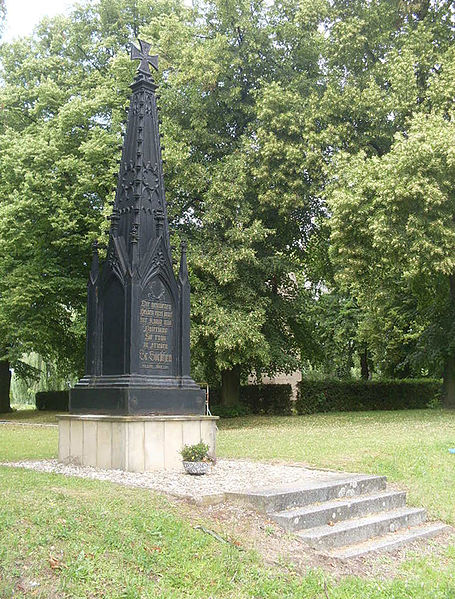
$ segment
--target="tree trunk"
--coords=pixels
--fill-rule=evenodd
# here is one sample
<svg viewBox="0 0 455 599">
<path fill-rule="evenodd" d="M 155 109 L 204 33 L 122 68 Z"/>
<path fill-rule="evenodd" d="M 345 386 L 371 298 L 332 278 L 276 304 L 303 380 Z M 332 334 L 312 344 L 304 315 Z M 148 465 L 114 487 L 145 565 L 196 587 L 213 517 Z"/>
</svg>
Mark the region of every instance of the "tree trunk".
<svg viewBox="0 0 455 599">
<path fill-rule="evenodd" d="M 445 408 L 455 409 L 455 356 L 449 356 L 447 359 L 444 371 L 443 380 L 444 383 L 443 404 Z"/>
<path fill-rule="evenodd" d="M 231 369 L 222 371 L 221 374 L 222 381 L 221 392 L 221 405 L 227 407 L 234 406 L 239 404 L 240 376 L 240 366 L 235 366 Z"/>
<path fill-rule="evenodd" d="M 455 355 L 452 354 L 447 357 L 443 376 L 443 407 L 451 409 L 455 409 Z M 455 275 L 451 275 L 449 278 L 450 298 L 453 307 L 455 305 Z"/>
<path fill-rule="evenodd" d="M 363 346 L 363 350 L 360 354 L 360 357 L 361 375 L 362 380 L 369 380 L 370 376 L 369 368 L 368 363 L 368 348 L 366 344 Z"/>
<path fill-rule="evenodd" d="M 5 413 L 11 411 L 10 400 L 10 392 L 11 374 L 8 360 L 2 360 L 0 363 L 0 413 Z"/>
</svg>

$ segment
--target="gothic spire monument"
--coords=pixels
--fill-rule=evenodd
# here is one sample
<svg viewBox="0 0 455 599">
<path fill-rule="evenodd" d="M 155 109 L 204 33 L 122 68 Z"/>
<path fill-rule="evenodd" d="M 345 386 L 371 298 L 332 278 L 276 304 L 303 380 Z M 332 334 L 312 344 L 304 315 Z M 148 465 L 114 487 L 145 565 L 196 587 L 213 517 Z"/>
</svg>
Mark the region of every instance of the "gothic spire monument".
<svg viewBox="0 0 455 599">
<path fill-rule="evenodd" d="M 149 55 L 150 43 L 139 40 L 139 49 L 131 44 L 131 59 L 140 61 L 135 79 L 131 86 L 132 91 L 119 171 L 115 200 L 110 221 L 110 232 L 106 260 L 100 262 L 96 243 L 88 285 L 86 362 L 86 374 L 70 392 L 70 414 L 139 415 L 161 414 L 165 415 L 204 414 L 204 394 L 190 376 L 190 297 L 185 244 L 181 244 L 179 276 L 174 275 L 165 197 L 156 90 L 157 86 L 152 77 L 151 68 L 158 70 L 158 57 Z"/>
</svg>

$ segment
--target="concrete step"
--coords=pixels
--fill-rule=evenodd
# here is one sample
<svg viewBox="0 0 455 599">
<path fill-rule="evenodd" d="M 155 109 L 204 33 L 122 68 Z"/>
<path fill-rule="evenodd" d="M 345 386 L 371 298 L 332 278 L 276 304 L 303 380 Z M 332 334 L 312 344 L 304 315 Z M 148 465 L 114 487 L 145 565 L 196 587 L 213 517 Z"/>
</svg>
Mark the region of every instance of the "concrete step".
<svg viewBox="0 0 455 599">
<path fill-rule="evenodd" d="M 265 513 L 278 512 L 294 508 L 341 498 L 348 498 L 381 491 L 386 488 L 386 477 L 370 475 L 350 475 L 345 478 L 341 477 L 335 480 L 319 481 L 310 480 L 307 484 L 285 488 L 263 489 L 246 493 L 225 493 L 227 498 L 248 506 Z"/>
<path fill-rule="evenodd" d="M 270 518 L 282 526 L 285 530 L 293 532 L 304 529 L 318 527 L 350 519 L 404 507 L 406 503 L 406 492 L 382 492 L 356 496 L 349 499 L 339 499 L 269 514 Z"/>
<path fill-rule="evenodd" d="M 373 537 L 381 536 L 400 529 L 419 525 L 425 521 L 426 513 L 425 509 L 401 507 L 397 509 L 361 518 L 352 519 L 337 523 L 332 526 L 328 525 L 313 528 L 298 532 L 297 535 L 304 543 L 317 550 L 324 550 L 359 543 Z"/>
<path fill-rule="evenodd" d="M 364 542 L 337 548 L 327 552 L 332 557 L 342 559 L 361 557 L 369 554 L 381 552 L 391 551 L 414 541 L 421 539 L 430 538 L 451 530 L 451 527 L 441 522 L 432 522 L 391 533 L 379 537 L 375 537 Z"/>
</svg>

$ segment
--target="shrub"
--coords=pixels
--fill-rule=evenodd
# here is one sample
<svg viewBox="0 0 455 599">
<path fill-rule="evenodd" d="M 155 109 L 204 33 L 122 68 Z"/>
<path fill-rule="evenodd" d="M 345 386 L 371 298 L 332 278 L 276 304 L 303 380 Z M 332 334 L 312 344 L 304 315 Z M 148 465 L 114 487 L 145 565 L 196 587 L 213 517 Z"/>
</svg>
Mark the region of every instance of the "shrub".
<svg viewBox="0 0 455 599">
<path fill-rule="evenodd" d="M 222 418 L 231 418 L 245 416 L 252 413 L 249 407 L 240 403 L 233 406 L 222 406 L 217 404 L 210 406 L 211 412 L 214 416 L 219 416 Z"/>
<path fill-rule="evenodd" d="M 208 461 L 209 459 L 208 453 L 209 449 L 208 445 L 201 441 L 200 443 L 192 445 L 185 445 L 180 452 L 184 461 L 195 462 Z"/>
<path fill-rule="evenodd" d="M 414 380 L 358 381 L 303 381 L 298 384 L 298 397 L 296 403 L 296 409 L 299 414 L 309 414 L 319 412 L 344 411 L 418 409 L 431 407 L 438 401 L 441 391 L 441 382 L 437 380 L 426 379 Z"/>
<path fill-rule="evenodd" d="M 246 406 L 249 411 L 254 414 L 259 414 L 262 412 L 263 404 L 264 404 L 263 399 L 264 394 L 263 394 L 261 385 L 245 385 L 240 387 L 240 400 L 242 405 Z"/>
<path fill-rule="evenodd" d="M 292 413 L 292 388 L 290 384 L 268 384 L 264 385 L 244 385 L 240 387 L 240 403 L 234 406 L 220 406 L 220 391 L 216 389 L 210 391 L 210 407 L 213 414 L 227 418 L 232 417 L 243 416 L 251 413 L 258 414 L 288 415 Z"/>
<path fill-rule="evenodd" d="M 265 384 L 263 385 L 250 385 L 242 386 L 240 394 L 242 402 L 251 408 L 252 413 L 259 414 L 288 415 L 292 413 L 292 386 L 289 384 Z"/>
<path fill-rule="evenodd" d="M 35 394 L 35 405 L 38 410 L 45 410 L 68 411 L 69 407 L 69 390 L 63 391 L 40 391 Z"/>
</svg>

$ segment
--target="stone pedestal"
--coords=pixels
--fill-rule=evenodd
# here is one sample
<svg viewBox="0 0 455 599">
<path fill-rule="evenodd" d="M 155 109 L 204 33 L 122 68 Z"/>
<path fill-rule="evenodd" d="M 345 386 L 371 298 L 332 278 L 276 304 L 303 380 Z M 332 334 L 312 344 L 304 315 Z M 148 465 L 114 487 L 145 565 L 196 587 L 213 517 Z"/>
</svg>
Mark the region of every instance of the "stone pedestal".
<svg viewBox="0 0 455 599">
<path fill-rule="evenodd" d="M 209 445 L 211 457 L 215 457 L 216 445 L 216 421 L 219 417 L 197 415 L 137 416 L 86 415 L 59 415 L 59 461 L 104 469 L 117 469 L 134 472 L 142 472 L 162 470 L 175 471 L 182 471 L 182 459 L 179 452 L 185 444 L 198 444 L 201 440 Z"/>
</svg>

